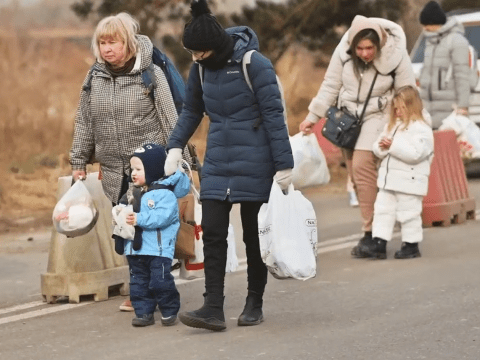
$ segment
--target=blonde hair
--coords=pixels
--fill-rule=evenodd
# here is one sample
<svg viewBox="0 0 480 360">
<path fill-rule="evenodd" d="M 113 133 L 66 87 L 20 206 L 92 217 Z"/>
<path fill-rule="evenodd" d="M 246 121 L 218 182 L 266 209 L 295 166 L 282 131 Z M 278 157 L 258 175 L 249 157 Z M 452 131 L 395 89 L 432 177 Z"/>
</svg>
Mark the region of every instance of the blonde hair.
<svg viewBox="0 0 480 360">
<path fill-rule="evenodd" d="M 395 111 L 399 106 L 404 108 L 405 117 L 401 119 L 405 129 L 411 122 L 419 120 L 425 121 L 422 112 L 423 108 L 423 104 L 418 91 L 415 87 L 409 85 L 400 88 L 396 92 L 392 100 L 391 108 L 390 119 L 388 126 L 388 131 L 390 131 L 394 128 L 398 118 Z"/>
<path fill-rule="evenodd" d="M 104 62 L 104 61 L 100 53 L 99 43 L 102 38 L 118 38 L 124 44 L 125 56 L 125 61 L 129 60 L 136 54 L 138 46 L 138 41 L 136 37 L 140 28 L 138 22 L 129 13 L 123 12 L 116 15 L 110 16 L 103 19 L 98 23 L 92 39 L 92 51 L 98 62 Z"/>
</svg>

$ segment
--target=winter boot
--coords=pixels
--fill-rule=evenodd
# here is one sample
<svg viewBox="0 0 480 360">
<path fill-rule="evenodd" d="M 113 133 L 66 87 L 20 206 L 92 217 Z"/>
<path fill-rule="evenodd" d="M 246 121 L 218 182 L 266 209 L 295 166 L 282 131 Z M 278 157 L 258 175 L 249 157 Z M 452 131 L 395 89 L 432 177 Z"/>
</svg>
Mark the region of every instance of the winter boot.
<svg viewBox="0 0 480 360">
<path fill-rule="evenodd" d="M 397 251 L 394 255 L 395 259 L 408 259 L 412 258 L 421 257 L 421 253 L 419 252 L 418 243 L 414 243 L 402 242 L 401 250 Z"/>
<path fill-rule="evenodd" d="M 364 238 L 363 236 L 358 243 L 351 251 L 351 255 L 355 257 L 362 257 L 359 250 L 362 245 L 368 244 L 373 242 L 372 236 L 372 232 L 371 231 L 369 232 L 365 232 Z"/>
<path fill-rule="evenodd" d="M 223 295 L 215 294 L 210 294 L 204 293 L 204 304 L 200 309 L 193 311 L 180 313 L 178 316 L 182 323 L 188 326 L 196 328 L 201 328 L 216 331 L 220 331 L 226 329 L 225 318 L 223 308 L 224 299 Z"/>
<path fill-rule="evenodd" d="M 171 326 L 176 324 L 177 320 L 177 315 L 172 315 L 168 317 L 161 317 L 161 322 L 163 326 Z"/>
<path fill-rule="evenodd" d="M 359 254 L 357 257 L 366 258 L 382 259 L 386 259 L 386 247 L 387 241 L 378 237 L 374 237 L 371 242 L 360 245 L 358 250 Z"/>
<path fill-rule="evenodd" d="M 154 315 L 152 314 L 145 314 L 141 317 L 136 317 L 132 319 L 132 325 L 136 327 L 142 327 L 152 325 L 155 323 Z"/>
<path fill-rule="evenodd" d="M 243 311 L 238 319 L 238 326 L 246 326 L 257 325 L 261 323 L 264 319 L 262 310 L 263 302 L 262 295 L 254 292 L 249 292 L 247 297 L 245 306 Z"/>
</svg>

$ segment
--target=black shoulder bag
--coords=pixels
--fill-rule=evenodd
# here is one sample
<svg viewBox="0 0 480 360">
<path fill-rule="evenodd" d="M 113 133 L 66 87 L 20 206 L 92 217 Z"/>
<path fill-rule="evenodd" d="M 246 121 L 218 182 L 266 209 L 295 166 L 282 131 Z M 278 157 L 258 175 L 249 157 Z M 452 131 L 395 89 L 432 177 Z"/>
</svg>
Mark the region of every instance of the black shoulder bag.
<svg viewBox="0 0 480 360">
<path fill-rule="evenodd" d="M 354 149 L 356 143 L 360 133 L 364 115 L 378 74 L 378 70 L 375 75 L 365 102 L 360 118 L 358 118 L 343 107 L 340 109 L 335 106 L 330 107 L 327 112 L 325 125 L 323 126 L 322 133 L 325 138 L 338 147 L 348 149 Z"/>
</svg>

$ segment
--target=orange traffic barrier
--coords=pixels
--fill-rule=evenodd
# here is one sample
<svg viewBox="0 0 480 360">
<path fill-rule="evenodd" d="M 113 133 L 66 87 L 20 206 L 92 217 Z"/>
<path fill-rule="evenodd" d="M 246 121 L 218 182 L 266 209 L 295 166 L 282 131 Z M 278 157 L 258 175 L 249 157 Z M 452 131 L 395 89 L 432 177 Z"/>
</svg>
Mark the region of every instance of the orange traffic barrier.
<svg viewBox="0 0 480 360">
<path fill-rule="evenodd" d="M 423 210 L 422 217 L 423 225 L 428 227 L 436 225 L 443 226 L 447 226 L 464 222 L 468 219 L 475 219 L 475 199 L 469 196 L 468 186 L 464 166 L 460 154 L 460 149 L 457 141 L 455 132 L 451 130 L 445 131 L 434 131 L 434 157 L 431 166 L 431 171 L 429 179 L 429 186 L 427 195 L 423 198 Z"/>
<path fill-rule="evenodd" d="M 322 133 L 322 129 L 325 123 L 325 118 L 321 118 L 318 123 L 314 125 L 312 129 L 316 136 L 320 147 L 326 157 L 327 165 L 337 165 L 343 162 L 343 155 L 341 149 L 334 145 L 325 138 Z"/>
</svg>

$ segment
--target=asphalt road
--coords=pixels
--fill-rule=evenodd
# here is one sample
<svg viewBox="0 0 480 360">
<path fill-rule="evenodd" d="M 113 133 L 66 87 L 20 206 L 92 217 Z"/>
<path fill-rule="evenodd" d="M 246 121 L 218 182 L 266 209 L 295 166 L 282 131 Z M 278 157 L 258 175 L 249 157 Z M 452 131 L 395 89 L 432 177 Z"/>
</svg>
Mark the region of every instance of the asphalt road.
<svg viewBox="0 0 480 360">
<path fill-rule="evenodd" d="M 480 359 L 480 322 L 478 309 L 480 304 L 480 221 L 471 220 L 457 226 L 425 228 L 425 240 L 421 245 L 422 258 L 410 260 L 394 260 L 393 253 L 401 246 L 398 236 L 389 244 L 388 259 L 383 261 L 352 259 L 349 250 L 358 239 L 360 226 L 359 210 L 348 207 L 346 194 L 319 194 L 313 189 L 305 192 L 316 208 L 320 242 L 317 277 L 306 281 L 278 280 L 270 276 L 264 303 L 265 322 L 255 327 L 238 327 L 235 322 L 243 307 L 246 294 L 246 273 L 241 265 L 236 273 L 227 274 L 225 309 L 228 330 L 219 333 L 189 328 L 181 324 L 171 327 L 162 327 L 160 322 L 148 328 L 134 328 L 130 325 L 133 314 L 119 312 L 118 307 L 124 298 L 117 295 L 104 302 L 83 301 L 79 304 L 62 303 L 50 305 L 41 302 L 39 291 L 40 275 L 47 269 L 49 232 L 25 234 L 0 238 L 0 359 L 126 359 L 279 359 L 377 359 L 381 360 L 412 359 Z M 179 283 L 183 310 L 194 310 L 202 304 L 203 280 Z M 469 180 L 470 195 L 480 202 L 480 180 Z M 237 254 L 242 257 L 242 243 L 237 240 Z"/>
</svg>

